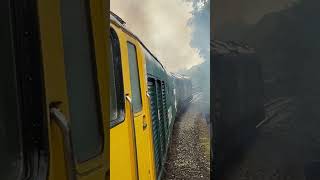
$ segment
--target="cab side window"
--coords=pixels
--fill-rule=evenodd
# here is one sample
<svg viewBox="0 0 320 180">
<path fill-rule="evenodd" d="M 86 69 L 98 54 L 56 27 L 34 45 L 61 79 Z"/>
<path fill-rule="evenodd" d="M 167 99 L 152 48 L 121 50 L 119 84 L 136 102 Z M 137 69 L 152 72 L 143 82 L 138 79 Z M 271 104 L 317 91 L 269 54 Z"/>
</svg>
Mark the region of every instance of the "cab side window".
<svg viewBox="0 0 320 180">
<path fill-rule="evenodd" d="M 137 59 L 136 48 L 132 43 L 128 42 L 127 44 L 128 50 L 129 65 L 130 71 L 130 76 L 131 90 L 132 96 L 133 112 L 135 113 L 141 111 L 142 107 L 141 92 L 140 85 L 139 72 Z"/>
<path fill-rule="evenodd" d="M 123 83 L 122 70 L 121 57 L 119 41 L 116 33 L 111 27 L 110 33 L 111 33 L 110 37 L 111 49 L 111 64 L 109 72 L 110 74 L 110 80 L 111 84 L 110 89 L 110 119 L 111 127 L 112 127 L 121 122 L 124 120 L 124 96 Z"/>
<path fill-rule="evenodd" d="M 72 134 L 72 140 L 74 145 L 75 155 L 78 162 L 82 162 L 90 159 L 98 155 L 102 151 L 103 140 L 101 132 L 101 117 L 99 107 L 97 80 L 97 77 L 95 67 L 95 59 L 93 53 L 91 27 L 90 29 L 89 16 L 89 10 L 85 0 L 68 0 L 66 1 L 61 1 L 61 11 L 63 38 L 64 57 L 67 85 Z"/>
</svg>

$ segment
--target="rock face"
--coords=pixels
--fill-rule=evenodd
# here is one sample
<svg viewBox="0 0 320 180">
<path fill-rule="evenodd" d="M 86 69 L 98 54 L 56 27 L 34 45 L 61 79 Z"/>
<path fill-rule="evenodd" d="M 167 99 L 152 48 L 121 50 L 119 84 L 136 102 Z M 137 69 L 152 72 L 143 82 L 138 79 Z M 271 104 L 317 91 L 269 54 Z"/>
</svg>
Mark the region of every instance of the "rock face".
<svg viewBox="0 0 320 180">
<path fill-rule="evenodd" d="M 320 113 L 319 109 L 320 105 L 320 56 L 319 52 L 320 46 L 320 25 L 318 21 L 320 17 L 320 1 L 314 0 L 303 0 L 289 8 L 276 12 L 265 15 L 258 23 L 254 25 L 242 36 L 241 41 L 247 42 L 250 46 L 254 48 L 262 66 L 264 83 L 264 89 L 265 93 L 268 97 L 267 101 L 281 97 L 289 97 L 294 99 L 287 109 L 277 113 L 277 116 L 260 128 L 256 143 L 249 147 L 241 157 L 236 168 L 235 174 L 229 173 L 230 177 L 226 178 L 221 178 L 226 180 L 241 179 L 303 179 L 306 174 L 305 165 L 314 161 L 319 161 L 320 143 L 319 123 Z M 229 48 L 222 47 L 219 51 L 215 50 L 216 54 L 230 54 Z"/>
<path fill-rule="evenodd" d="M 264 116 L 263 101 L 263 81 L 261 75 L 261 68 L 260 63 L 253 48 L 250 48 L 246 43 L 231 41 L 226 42 L 214 40 L 215 41 L 211 41 L 211 53 L 213 60 L 213 64 L 211 70 L 213 70 L 213 80 L 214 82 L 211 89 L 211 96 L 214 97 L 211 105 L 213 108 L 213 116 L 211 116 L 211 122 L 213 126 L 213 146 L 212 148 L 214 152 L 213 157 L 217 179 L 220 179 L 224 170 L 223 170 L 229 163 L 227 162 L 234 161 L 236 156 L 255 134 L 256 124 L 263 120 Z"/>
<path fill-rule="evenodd" d="M 263 76 L 265 83 L 265 93 L 269 98 L 273 98 L 281 96 L 320 96 L 320 85 L 316 82 L 320 82 L 320 75 L 319 70 L 320 62 L 319 60 L 320 56 L 318 52 L 320 48 L 320 37 L 318 33 L 320 30 L 320 24 L 317 22 L 320 17 L 320 1 L 312 0 L 304 0 L 280 11 L 267 14 L 258 22 L 249 29 L 241 39 L 255 49 L 257 55 L 262 66 Z"/>
</svg>

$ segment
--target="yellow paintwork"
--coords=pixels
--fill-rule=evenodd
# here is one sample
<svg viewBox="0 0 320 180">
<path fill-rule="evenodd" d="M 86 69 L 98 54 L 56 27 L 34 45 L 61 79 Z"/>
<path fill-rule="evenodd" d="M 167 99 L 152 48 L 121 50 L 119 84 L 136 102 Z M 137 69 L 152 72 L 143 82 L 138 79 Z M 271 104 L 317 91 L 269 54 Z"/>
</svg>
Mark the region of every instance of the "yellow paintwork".
<svg viewBox="0 0 320 180">
<path fill-rule="evenodd" d="M 49 111 L 48 107 L 50 102 L 67 99 L 66 87 L 66 83 L 64 75 L 65 74 L 63 58 L 62 36 L 61 29 L 61 22 L 59 9 L 60 7 L 60 2 L 56 0 L 44 0 L 46 1 L 38 0 L 38 6 L 39 22 L 41 45 L 41 50 L 43 65 L 46 100 L 47 109 L 48 125 L 50 157 L 49 166 L 49 180 L 57 180 L 55 179 L 66 180 L 67 178 L 66 169 L 64 161 L 63 144 L 62 139 L 62 135 L 59 129 L 56 124 L 50 121 L 49 115 Z M 60 108 L 67 118 L 69 120 L 68 108 L 67 104 L 63 103 Z"/>
<path fill-rule="evenodd" d="M 63 114 L 69 119 L 68 98 L 65 76 L 64 57 L 61 26 L 60 5 L 60 0 L 37 0 L 40 33 L 41 45 L 41 50 L 45 88 L 45 97 L 47 112 L 49 140 L 49 167 L 48 180 L 67 180 L 67 175 L 66 164 L 64 156 L 63 136 L 60 130 L 54 121 L 50 120 L 49 111 L 49 103 L 56 101 L 62 101 L 60 108 Z M 109 127 L 109 107 L 108 72 L 108 62 L 109 58 L 107 28 L 105 21 L 106 3 L 104 0 L 95 0 L 89 2 L 90 14 L 90 19 L 93 36 L 94 55 L 96 64 L 99 93 L 100 93 L 100 102 L 102 122 L 105 130 L 103 133 L 104 145 L 103 151 L 97 156 L 81 164 L 76 164 L 77 180 L 98 180 L 107 179 L 106 174 L 109 167 L 108 163 L 109 157 L 109 149 L 108 145 L 109 141 L 108 131 Z"/>
<path fill-rule="evenodd" d="M 143 56 L 138 41 L 134 39 L 127 34 L 125 34 L 125 38 L 121 40 L 126 40 L 121 42 L 120 41 L 121 47 L 121 49 L 125 51 L 121 53 L 128 55 L 128 51 L 127 46 L 127 42 L 129 42 L 135 45 L 136 49 L 137 57 L 139 72 L 140 86 L 141 90 L 142 104 L 142 109 L 141 111 L 134 114 L 135 131 L 137 148 L 138 167 L 139 171 L 139 179 L 142 180 L 150 180 L 151 176 L 149 160 L 149 156 L 150 150 L 149 151 L 148 130 L 151 124 L 147 123 L 147 129 L 143 129 L 143 121 L 146 121 L 146 115 L 145 106 L 147 105 L 146 100 L 146 94 L 147 90 L 144 81 L 145 83 L 145 76 L 143 73 L 144 68 L 142 65 Z M 127 79 L 123 81 L 125 81 L 125 83 L 130 83 L 130 78 Z M 128 60 L 128 56 L 125 61 L 126 64 L 129 65 Z"/>
<path fill-rule="evenodd" d="M 94 39 L 95 54 L 97 66 L 97 71 L 99 88 L 101 105 L 100 105 L 102 112 L 102 117 L 104 128 L 103 126 L 105 136 L 104 137 L 104 153 L 102 159 L 105 167 L 109 170 L 110 155 L 109 157 L 110 152 L 110 148 L 109 143 L 110 139 L 109 134 L 109 123 L 110 125 L 109 118 L 110 114 L 109 103 L 109 81 L 108 77 L 109 71 L 108 65 L 111 63 L 107 61 L 110 60 L 110 54 L 108 41 L 109 39 L 108 35 L 109 33 L 109 25 L 105 23 L 105 16 L 106 10 L 109 10 L 109 4 L 104 0 L 96 0 L 94 1 L 90 1 L 92 30 Z"/>
<path fill-rule="evenodd" d="M 110 129 L 110 179 L 115 180 L 120 180 L 124 179 L 129 180 L 136 180 L 137 176 L 136 172 L 137 170 L 135 165 L 136 159 L 135 155 L 134 142 L 132 135 L 133 133 L 133 128 L 131 120 L 132 116 L 130 112 L 130 106 L 126 100 L 125 102 L 125 117 L 124 121 L 120 124 Z M 126 95 L 130 95 L 130 84 L 124 82 L 124 91 Z M 119 41 L 123 38 L 121 30 L 113 26 L 112 26 L 118 35 Z M 122 62 L 123 72 L 129 72 L 128 66 L 124 66 L 123 57 L 121 54 Z M 123 79 L 129 78 L 127 73 L 123 73 Z"/>
<path fill-rule="evenodd" d="M 142 180 L 152 180 L 156 179 L 155 170 L 154 154 L 152 138 L 152 126 L 149 103 L 147 97 L 147 89 L 146 74 L 144 66 L 144 58 L 142 46 L 137 39 L 132 36 L 123 29 L 115 24 L 111 23 L 111 27 L 116 31 L 120 42 L 120 46 L 124 87 L 124 93 L 131 97 L 131 91 L 129 67 L 128 56 L 127 42 L 129 42 L 136 46 L 139 73 L 142 102 L 142 110 L 134 114 L 134 121 L 135 137 L 132 136 L 133 127 L 131 123 L 131 117 L 129 106 L 127 102 L 125 108 L 125 120 L 118 125 L 110 129 L 110 151 L 111 155 L 110 164 L 110 174 L 112 180 L 120 180 L 124 179 L 133 180 L 137 179 L 136 172 L 136 168 L 138 168 L 139 179 Z M 147 125 L 147 128 L 143 129 L 143 124 L 144 120 Z M 136 140 L 136 149 L 134 149 L 134 137 Z M 135 158 L 138 162 L 138 167 L 136 165 Z"/>
<path fill-rule="evenodd" d="M 120 124 L 110 129 L 110 152 L 108 147 L 109 141 L 108 133 L 110 120 L 109 113 L 108 64 L 109 56 L 107 25 L 105 20 L 107 5 L 104 0 L 89 1 L 91 29 L 93 40 L 93 47 L 96 66 L 99 92 L 102 122 L 104 131 L 104 144 L 103 151 L 97 156 L 89 160 L 82 163 L 76 164 L 77 180 L 96 180 L 109 179 L 106 175 L 110 167 L 110 179 L 114 180 L 152 180 L 156 179 L 152 137 L 152 126 L 149 103 L 146 95 L 147 91 L 147 85 L 145 79 L 144 57 L 141 45 L 137 39 L 125 32 L 122 28 L 112 25 L 119 37 L 121 53 L 125 95 L 131 97 L 130 75 L 129 70 L 127 47 L 127 42 L 129 41 L 136 46 L 141 89 L 141 94 L 143 107 L 141 111 L 135 114 L 130 114 L 130 105 L 126 100 L 125 109 L 125 120 Z M 63 102 L 60 108 L 68 121 L 69 115 L 67 88 L 67 84 L 65 76 L 63 38 L 61 23 L 60 0 L 37 0 L 38 9 L 39 27 L 41 46 L 41 50 L 45 89 L 45 98 L 47 113 L 49 140 L 49 165 L 48 180 L 67 180 L 68 178 L 64 154 L 63 137 L 62 133 L 54 121 L 50 120 L 49 105 L 52 102 L 59 101 Z M 147 123 L 147 128 L 143 129 L 143 122 Z M 130 121 L 134 117 L 134 122 Z"/>
</svg>

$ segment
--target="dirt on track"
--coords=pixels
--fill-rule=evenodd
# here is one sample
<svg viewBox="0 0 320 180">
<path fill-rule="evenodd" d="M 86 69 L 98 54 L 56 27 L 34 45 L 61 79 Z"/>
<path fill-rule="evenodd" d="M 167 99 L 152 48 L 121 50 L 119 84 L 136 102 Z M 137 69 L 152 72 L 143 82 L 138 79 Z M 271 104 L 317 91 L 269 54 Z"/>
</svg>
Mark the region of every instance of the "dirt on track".
<svg viewBox="0 0 320 180">
<path fill-rule="evenodd" d="M 173 130 L 172 138 L 170 146 L 164 174 L 163 179 L 166 180 L 180 179 L 187 180 L 210 179 L 210 149 L 209 130 L 206 122 L 201 113 L 196 113 L 188 110 L 180 116 L 175 123 Z"/>
</svg>

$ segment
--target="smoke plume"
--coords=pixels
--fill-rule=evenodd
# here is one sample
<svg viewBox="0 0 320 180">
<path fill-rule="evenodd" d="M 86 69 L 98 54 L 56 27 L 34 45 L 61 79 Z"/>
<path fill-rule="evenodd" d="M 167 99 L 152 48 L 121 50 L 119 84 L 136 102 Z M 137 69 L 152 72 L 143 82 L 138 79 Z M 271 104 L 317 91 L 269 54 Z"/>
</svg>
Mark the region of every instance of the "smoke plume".
<svg viewBox="0 0 320 180">
<path fill-rule="evenodd" d="M 111 0 L 110 4 L 111 10 L 118 15 L 125 21 L 128 28 L 139 37 L 150 50 L 166 67 L 169 71 L 173 71 L 175 72 L 182 69 L 187 69 L 204 61 L 203 55 L 199 55 L 201 50 L 195 47 L 194 38 L 193 39 L 194 26 L 190 22 L 192 18 L 195 7 L 193 2 L 189 0 Z"/>
<path fill-rule="evenodd" d="M 202 58 L 206 61 L 210 60 L 210 56 L 209 58 L 210 52 L 209 48 L 210 34 L 210 0 L 189 0 L 193 2 L 193 7 L 194 9 L 192 13 L 193 15 L 189 23 L 193 30 L 192 34 L 192 38 L 191 45 L 193 47 L 199 49 L 199 52 Z"/>
</svg>

